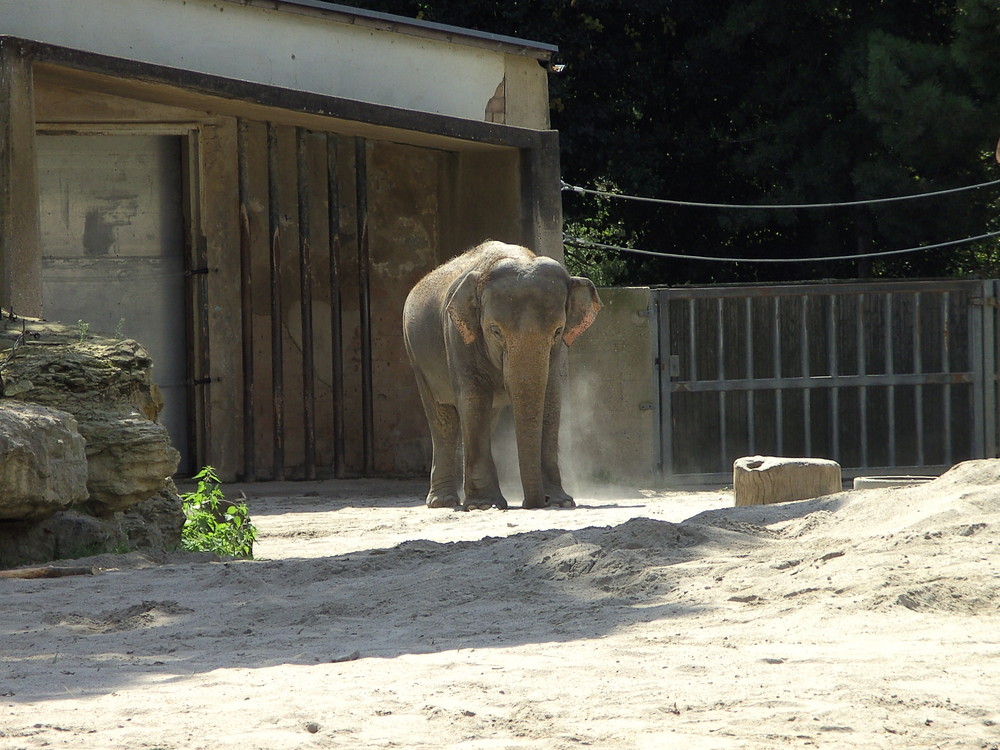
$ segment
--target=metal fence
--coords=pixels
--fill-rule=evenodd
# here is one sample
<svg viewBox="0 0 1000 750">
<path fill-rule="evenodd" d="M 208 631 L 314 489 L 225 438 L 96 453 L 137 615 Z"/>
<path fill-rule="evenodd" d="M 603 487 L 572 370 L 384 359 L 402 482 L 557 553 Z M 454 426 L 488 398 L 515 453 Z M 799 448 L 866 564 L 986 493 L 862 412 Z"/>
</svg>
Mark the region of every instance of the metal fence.
<svg viewBox="0 0 1000 750">
<path fill-rule="evenodd" d="M 842 465 L 845 477 L 886 473 L 937 473 L 962 460 L 997 455 L 997 311 L 999 281 L 936 281 L 662 289 L 655 292 L 659 317 L 661 459 L 664 478 L 681 483 L 729 481 L 734 459 L 753 454 L 833 458 Z"/>
</svg>

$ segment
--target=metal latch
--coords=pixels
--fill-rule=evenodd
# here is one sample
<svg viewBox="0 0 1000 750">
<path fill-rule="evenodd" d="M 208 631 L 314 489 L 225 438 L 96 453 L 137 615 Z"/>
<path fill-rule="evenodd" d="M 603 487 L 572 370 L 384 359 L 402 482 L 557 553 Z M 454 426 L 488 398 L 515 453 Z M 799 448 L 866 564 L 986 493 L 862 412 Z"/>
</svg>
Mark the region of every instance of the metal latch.
<svg viewBox="0 0 1000 750">
<path fill-rule="evenodd" d="M 680 355 L 669 355 L 667 359 L 667 366 L 669 377 L 673 378 L 680 377 Z"/>
</svg>

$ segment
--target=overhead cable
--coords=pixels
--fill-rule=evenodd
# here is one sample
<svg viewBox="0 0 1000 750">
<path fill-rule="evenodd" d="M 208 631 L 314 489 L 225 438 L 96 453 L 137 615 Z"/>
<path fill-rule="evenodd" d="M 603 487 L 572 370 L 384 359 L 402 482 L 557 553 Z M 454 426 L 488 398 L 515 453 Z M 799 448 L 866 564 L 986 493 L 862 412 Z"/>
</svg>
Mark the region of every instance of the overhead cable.
<svg viewBox="0 0 1000 750">
<path fill-rule="evenodd" d="M 920 199 L 987 187 L 1000 184 L 1000 179 L 972 185 L 923 193 L 891 197 L 847 201 L 820 203 L 779 204 L 737 204 L 688 201 L 637 196 L 579 187 L 561 181 L 561 190 L 565 191 L 608 198 L 677 206 L 725 209 L 775 210 L 848 207 Z"/>
<path fill-rule="evenodd" d="M 794 258 L 756 258 L 705 256 L 634 249 L 594 242 L 564 234 L 563 242 L 572 246 L 638 254 L 685 260 L 724 262 L 768 263 L 791 263 L 852 260 L 883 257 L 917 252 L 967 243 L 1000 236 L 1000 230 L 962 239 L 897 250 L 848 255 Z"/>
</svg>

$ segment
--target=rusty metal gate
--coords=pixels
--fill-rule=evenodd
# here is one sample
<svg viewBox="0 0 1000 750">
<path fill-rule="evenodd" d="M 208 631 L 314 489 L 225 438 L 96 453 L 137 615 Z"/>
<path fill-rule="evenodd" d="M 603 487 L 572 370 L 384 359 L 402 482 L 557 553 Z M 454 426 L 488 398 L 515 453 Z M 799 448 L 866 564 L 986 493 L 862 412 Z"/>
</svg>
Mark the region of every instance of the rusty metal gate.
<svg viewBox="0 0 1000 750">
<path fill-rule="evenodd" d="M 730 482 L 735 458 L 754 454 L 832 458 L 842 465 L 845 477 L 889 473 L 937 473 L 965 459 L 997 456 L 997 307 L 999 282 L 948 280 L 772 286 L 655 289 L 659 319 L 660 412 L 662 473 L 668 481 L 685 484 Z"/>
</svg>

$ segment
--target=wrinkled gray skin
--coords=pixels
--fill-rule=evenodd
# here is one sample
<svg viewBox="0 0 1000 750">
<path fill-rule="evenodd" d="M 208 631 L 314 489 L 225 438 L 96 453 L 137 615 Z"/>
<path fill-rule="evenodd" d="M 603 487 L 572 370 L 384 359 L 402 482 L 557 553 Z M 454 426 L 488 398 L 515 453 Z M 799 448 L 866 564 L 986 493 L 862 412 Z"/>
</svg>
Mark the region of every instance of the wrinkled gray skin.
<svg viewBox="0 0 1000 750">
<path fill-rule="evenodd" d="M 460 506 L 456 466 L 460 438 L 463 451 L 465 509 L 507 508 L 507 502 L 501 492 L 491 449 L 491 436 L 501 409 L 512 405 L 525 508 L 572 507 L 576 504 L 563 488 L 558 463 L 558 438 L 560 414 L 560 366 L 567 347 L 592 323 L 602 305 L 593 284 L 587 279 L 569 276 L 559 263 L 518 246 L 489 241 L 437 268 L 416 284 L 406 300 L 404 311 L 404 338 L 432 435 L 433 457 L 427 505 L 434 508 Z"/>
</svg>

